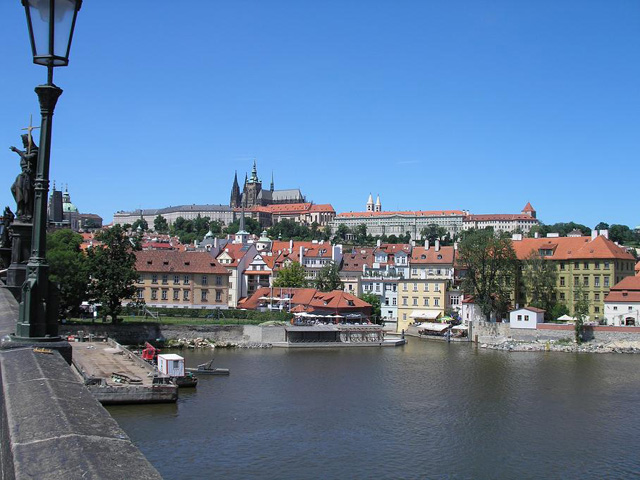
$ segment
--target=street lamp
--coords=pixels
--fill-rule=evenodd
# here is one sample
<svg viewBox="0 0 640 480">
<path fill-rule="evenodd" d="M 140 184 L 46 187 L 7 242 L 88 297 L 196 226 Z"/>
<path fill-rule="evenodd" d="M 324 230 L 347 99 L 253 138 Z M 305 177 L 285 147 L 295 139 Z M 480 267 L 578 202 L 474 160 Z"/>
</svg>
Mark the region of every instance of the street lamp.
<svg viewBox="0 0 640 480">
<path fill-rule="evenodd" d="M 31 255 L 27 264 L 26 279 L 22 287 L 22 296 L 16 333 L 13 339 L 19 341 L 54 341 L 61 340 L 58 336 L 57 305 L 49 288 L 48 275 L 48 265 L 45 258 L 46 248 L 47 204 L 52 124 L 54 108 L 62 90 L 53 84 L 53 68 L 68 65 L 69 52 L 77 15 L 83 0 L 20 0 L 25 9 L 34 63 L 46 66 L 48 71 L 47 83 L 36 87 L 35 91 L 38 96 L 41 112 L 40 145 L 34 182 L 33 228 L 32 236 Z"/>
</svg>

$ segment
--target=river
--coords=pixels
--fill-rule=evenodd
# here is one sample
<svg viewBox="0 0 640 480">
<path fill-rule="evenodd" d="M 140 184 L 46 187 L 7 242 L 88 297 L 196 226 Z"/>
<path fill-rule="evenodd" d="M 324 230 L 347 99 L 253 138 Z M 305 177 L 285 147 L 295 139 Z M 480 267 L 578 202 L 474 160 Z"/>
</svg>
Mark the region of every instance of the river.
<svg viewBox="0 0 640 480">
<path fill-rule="evenodd" d="M 635 410 L 640 404 L 640 356 L 615 354 L 515 353 L 479 349 L 469 344 L 449 344 L 411 338 L 404 347 L 315 350 L 257 349 L 215 350 L 216 366 L 231 369 L 230 377 L 201 377 L 196 391 L 181 390 L 178 404 L 108 407 L 110 413 L 166 479 L 493 479 L 559 478 L 564 479 L 628 478 L 640 475 L 640 417 Z M 212 351 L 181 351 L 189 367 L 210 360 Z"/>
</svg>

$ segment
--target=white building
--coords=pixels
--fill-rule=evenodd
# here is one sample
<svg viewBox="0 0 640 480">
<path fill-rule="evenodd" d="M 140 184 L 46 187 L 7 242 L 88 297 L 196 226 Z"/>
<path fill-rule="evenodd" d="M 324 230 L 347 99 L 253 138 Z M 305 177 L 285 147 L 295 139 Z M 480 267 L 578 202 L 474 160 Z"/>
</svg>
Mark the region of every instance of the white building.
<svg viewBox="0 0 640 480">
<path fill-rule="evenodd" d="M 604 300 L 604 316 L 607 325 L 618 326 L 640 326 L 640 275 L 626 277 L 613 287 Z"/>
<path fill-rule="evenodd" d="M 544 315 L 545 311 L 541 309 L 533 307 L 525 307 L 510 311 L 509 315 L 510 327 L 517 329 L 536 329 L 538 323 L 544 323 Z"/>
</svg>

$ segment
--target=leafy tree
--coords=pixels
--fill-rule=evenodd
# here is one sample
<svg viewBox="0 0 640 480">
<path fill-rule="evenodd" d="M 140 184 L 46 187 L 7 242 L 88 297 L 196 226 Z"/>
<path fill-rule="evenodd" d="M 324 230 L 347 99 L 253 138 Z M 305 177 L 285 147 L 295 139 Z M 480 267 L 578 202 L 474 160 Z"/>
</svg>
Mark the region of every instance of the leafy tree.
<svg viewBox="0 0 640 480">
<path fill-rule="evenodd" d="M 344 287 L 339 276 L 339 265 L 333 261 L 324 266 L 319 271 L 315 281 L 315 285 L 317 289 L 323 292 L 329 292 L 335 290 L 343 290 Z"/>
<path fill-rule="evenodd" d="M 556 303 L 552 309 L 551 314 L 551 318 L 552 320 L 556 320 L 564 315 L 569 315 L 570 312 L 568 307 L 563 303 Z"/>
<path fill-rule="evenodd" d="M 68 229 L 61 229 L 47 235 L 47 259 L 49 266 L 49 276 L 51 285 L 56 287 L 56 292 L 59 302 L 59 317 L 78 316 L 81 303 L 87 298 L 87 289 L 89 281 L 89 271 L 87 265 L 87 259 L 80 247 L 83 240 L 82 236 Z"/>
<path fill-rule="evenodd" d="M 350 232 L 350 230 L 346 225 L 342 224 L 340 224 L 337 229 L 336 232 L 336 237 L 338 240 L 345 241 L 347 236 Z"/>
<path fill-rule="evenodd" d="M 557 272 L 555 266 L 552 262 L 546 260 L 533 250 L 528 258 L 524 261 L 523 270 L 523 279 L 526 291 L 526 295 L 529 300 L 530 305 L 545 310 L 545 318 L 548 320 L 552 319 L 552 309 L 556 302 L 556 298 Z"/>
<path fill-rule="evenodd" d="M 448 234 L 448 230 L 443 227 L 436 224 L 429 224 L 428 226 L 422 229 L 420 233 L 424 240 L 428 240 L 431 245 L 435 244 L 436 239 L 442 242 Z M 451 239 L 449 235 L 449 242 Z"/>
<path fill-rule="evenodd" d="M 583 340 L 584 328 L 584 324 L 589 312 L 589 301 L 586 293 L 581 283 L 577 283 L 574 287 L 574 302 L 575 332 L 575 339 L 576 343 L 581 344 Z"/>
<path fill-rule="evenodd" d="M 154 230 L 159 233 L 161 234 L 165 234 L 169 232 L 169 226 L 167 221 L 162 215 L 158 215 L 154 220 Z"/>
<path fill-rule="evenodd" d="M 478 230 L 471 233 L 467 233 L 461 242 L 458 252 L 461 268 L 466 271 L 462 285 L 465 292 L 475 296 L 475 302 L 489 321 L 492 311 L 502 315 L 507 311 L 512 290 L 512 283 L 517 264 L 517 259 L 510 240 L 501 238 L 496 238 L 491 230 Z"/>
<path fill-rule="evenodd" d="M 532 239 L 537 231 L 542 238 L 549 233 L 557 233 L 561 236 L 565 236 L 572 231 L 576 229 L 580 230 L 582 234 L 587 236 L 591 235 L 591 229 L 584 225 L 573 222 L 564 223 L 560 222 L 552 225 L 546 225 L 542 224 L 532 227 L 528 236 Z"/>
<path fill-rule="evenodd" d="M 381 317 L 381 302 L 380 297 L 372 293 L 364 293 L 358 297 L 372 306 L 372 310 L 371 315 L 379 320 Z"/>
<path fill-rule="evenodd" d="M 307 226 L 290 219 L 283 219 L 272 226 L 268 231 L 268 236 L 271 238 L 278 238 L 282 240 L 311 240 L 314 235 L 311 230 Z M 316 235 L 319 236 L 317 230 L 317 223 L 316 226 Z"/>
<path fill-rule="evenodd" d="M 258 235 L 261 233 L 262 229 L 260 223 L 256 220 L 250 217 L 244 217 L 245 226 L 245 230 L 251 234 Z M 239 230 L 239 226 L 240 222 L 239 219 L 228 225 L 229 226 L 225 229 L 225 233 L 230 234 L 236 234 Z"/>
<path fill-rule="evenodd" d="M 102 306 L 104 316 L 111 315 L 113 323 L 118 323 L 118 316 L 122 310 L 122 301 L 133 298 L 136 292 L 135 284 L 138 275 L 135 269 L 136 256 L 135 251 L 140 250 L 139 242 L 133 238 L 129 238 L 118 224 L 112 228 L 98 233 L 95 238 L 103 244 L 92 248 L 88 251 L 88 263 L 91 274 L 91 282 L 89 286 L 89 298 Z"/>
<path fill-rule="evenodd" d="M 363 244 L 366 242 L 367 236 L 367 229 L 366 224 L 363 223 L 356 226 L 353 232 L 355 236 L 355 241 L 359 244 Z"/>
<path fill-rule="evenodd" d="M 599 222 L 595 227 L 596 230 L 608 230 L 609 228 L 609 224 L 605 222 Z"/>
<path fill-rule="evenodd" d="M 609 228 L 609 239 L 620 244 L 626 244 L 634 241 L 635 237 L 634 233 L 627 225 L 612 224 Z"/>
<path fill-rule="evenodd" d="M 140 227 L 142 231 L 147 231 L 148 229 L 148 225 L 147 221 L 143 218 L 140 218 L 133 223 L 132 227 L 131 227 L 133 231 L 137 231 L 138 227 Z"/>
<path fill-rule="evenodd" d="M 273 286 L 276 287 L 302 288 L 307 287 L 306 272 L 300 263 L 296 262 L 292 262 L 289 266 L 285 266 L 278 270 L 276 278 L 274 279 Z"/>
</svg>

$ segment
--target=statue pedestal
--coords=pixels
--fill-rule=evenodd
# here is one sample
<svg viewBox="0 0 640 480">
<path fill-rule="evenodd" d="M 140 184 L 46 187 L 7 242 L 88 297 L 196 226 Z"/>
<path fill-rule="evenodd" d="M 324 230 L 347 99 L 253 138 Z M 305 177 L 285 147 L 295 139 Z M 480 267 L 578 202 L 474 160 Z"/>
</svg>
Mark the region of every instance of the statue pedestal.
<svg viewBox="0 0 640 480">
<path fill-rule="evenodd" d="M 11 263 L 8 269 L 7 274 L 6 284 L 16 299 L 20 302 L 21 292 L 21 288 L 26 279 L 26 270 L 31 248 L 32 232 L 33 227 L 31 223 L 25 223 L 18 220 L 12 223 L 10 227 L 10 231 L 12 242 Z"/>
</svg>

